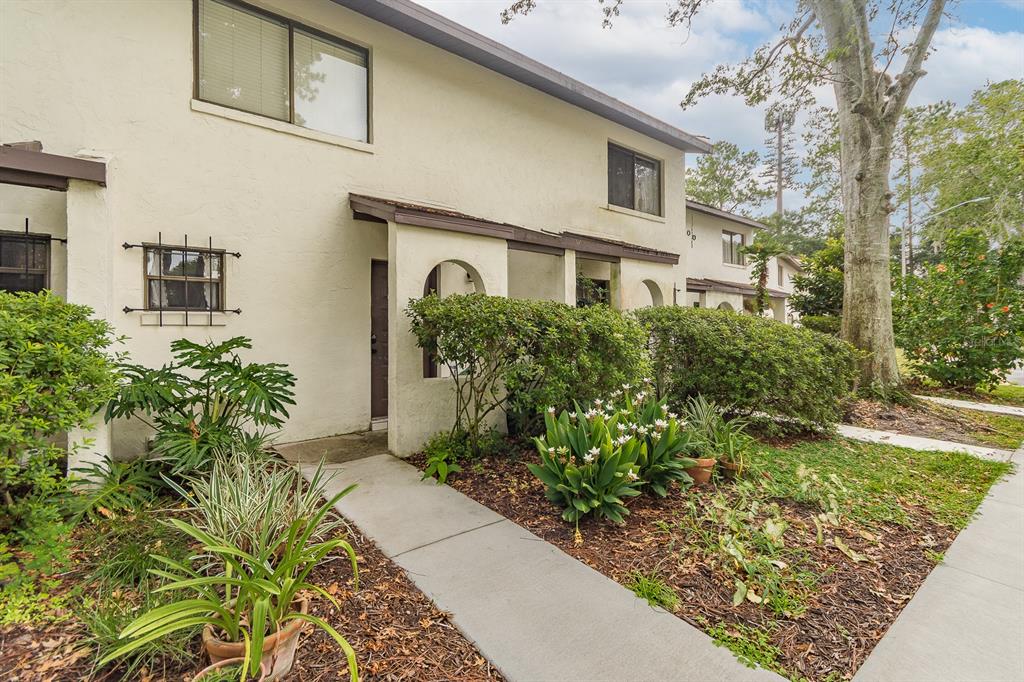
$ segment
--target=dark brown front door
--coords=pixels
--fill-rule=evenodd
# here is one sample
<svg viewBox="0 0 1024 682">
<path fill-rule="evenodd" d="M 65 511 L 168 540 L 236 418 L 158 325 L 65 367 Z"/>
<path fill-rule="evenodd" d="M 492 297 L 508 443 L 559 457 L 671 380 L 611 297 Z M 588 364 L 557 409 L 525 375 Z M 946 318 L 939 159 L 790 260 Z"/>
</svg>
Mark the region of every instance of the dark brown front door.
<svg viewBox="0 0 1024 682">
<path fill-rule="evenodd" d="M 388 265 L 386 261 L 372 260 L 371 265 L 371 334 L 370 341 L 371 375 L 371 418 L 382 418 L 388 416 Z"/>
</svg>

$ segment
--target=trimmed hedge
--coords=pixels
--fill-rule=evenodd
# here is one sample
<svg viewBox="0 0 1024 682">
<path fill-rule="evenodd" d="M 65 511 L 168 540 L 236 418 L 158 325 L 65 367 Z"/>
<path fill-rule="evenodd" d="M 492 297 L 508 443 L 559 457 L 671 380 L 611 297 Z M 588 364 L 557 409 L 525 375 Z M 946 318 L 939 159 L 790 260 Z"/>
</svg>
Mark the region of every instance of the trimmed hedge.
<svg viewBox="0 0 1024 682">
<path fill-rule="evenodd" d="M 482 438 L 481 420 L 497 408 L 506 410 L 512 433 L 533 433 L 543 425 L 542 411 L 547 407 L 569 408 L 574 400 L 586 401 L 605 396 L 624 382 L 634 382 L 648 371 L 644 331 L 636 320 L 601 305 L 579 308 L 551 301 L 512 299 L 478 294 L 441 297 L 433 295 L 411 302 L 406 310 L 419 345 L 427 350 L 438 362 L 449 367 L 458 397 L 453 429 L 465 431 L 474 441 Z"/>
<path fill-rule="evenodd" d="M 853 391 L 856 374 L 856 352 L 851 345 L 832 336 L 768 319 L 712 309 L 679 307 L 659 307 L 637 311 L 636 316 L 647 328 L 655 378 L 660 392 L 667 395 L 673 404 L 680 405 L 689 397 L 699 395 L 729 407 L 732 413 L 747 416 L 765 414 L 782 419 L 781 426 L 830 429 L 842 417 L 842 402 Z"/>
</svg>

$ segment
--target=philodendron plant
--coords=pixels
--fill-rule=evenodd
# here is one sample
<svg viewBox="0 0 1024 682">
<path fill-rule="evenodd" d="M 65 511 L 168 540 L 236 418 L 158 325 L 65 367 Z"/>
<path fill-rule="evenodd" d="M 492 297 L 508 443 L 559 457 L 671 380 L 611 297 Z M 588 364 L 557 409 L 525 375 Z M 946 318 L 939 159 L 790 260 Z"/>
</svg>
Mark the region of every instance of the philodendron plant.
<svg viewBox="0 0 1024 682">
<path fill-rule="evenodd" d="M 237 542 L 213 535 L 185 521 L 174 519 L 167 522 L 203 544 L 203 553 L 182 563 L 163 556 L 153 556 L 170 570 L 152 569 L 152 573 L 168 580 L 157 590 L 193 593 L 191 597 L 151 610 L 130 623 L 119 635 L 126 642 L 98 663 L 104 665 L 174 631 L 199 625 L 208 625 L 227 641 L 243 644 L 248 675 L 259 673 L 265 639 L 295 620 L 305 621 L 325 630 L 345 652 L 352 682 L 358 682 L 358 670 L 354 649 L 326 620 L 300 610 L 298 602 L 302 593 L 315 592 L 337 606 L 334 596 L 308 580 L 311 571 L 332 552 L 341 547 L 347 554 L 353 570 L 354 589 L 358 589 L 358 571 L 355 551 L 348 542 L 340 538 L 317 542 L 313 535 L 335 503 L 355 486 L 350 486 L 321 506 L 312 517 L 294 519 L 283 532 L 254 547 L 242 549 Z M 206 572 L 211 560 L 222 569 L 214 574 Z"/>
<path fill-rule="evenodd" d="M 529 463 L 527 468 L 546 485 L 545 495 L 549 500 L 564 507 L 562 518 L 577 524 L 580 518 L 591 513 L 621 524 L 628 512 L 623 503 L 624 498 L 639 495 L 642 482 L 637 471 L 637 461 L 642 444 L 634 438 L 615 439 L 619 415 L 607 416 L 604 412 L 591 410 L 584 413 L 577 405 L 576 412 L 563 411 L 556 419 L 554 408 L 549 408 L 545 416 L 546 435 L 534 439 L 541 460 L 540 464 Z"/>
</svg>

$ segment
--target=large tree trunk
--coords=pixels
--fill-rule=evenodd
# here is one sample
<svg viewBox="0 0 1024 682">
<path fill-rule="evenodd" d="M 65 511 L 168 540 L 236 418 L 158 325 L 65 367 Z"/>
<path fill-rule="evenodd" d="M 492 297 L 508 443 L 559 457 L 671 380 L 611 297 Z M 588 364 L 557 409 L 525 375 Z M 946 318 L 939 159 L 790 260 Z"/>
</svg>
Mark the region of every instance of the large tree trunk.
<svg viewBox="0 0 1024 682">
<path fill-rule="evenodd" d="M 871 10 L 865 0 L 808 0 L 832 54 L 833 78 L 839 122 L 841 150 L 841 178 L 845 223 L 843 338 L 865 353 L 860 363 L 861 386 L 886 397 L 899 388 L 893 328 L 889 252 L 889 215 L 892 211 L 889 181 L 894 132 L 913 85 L 924 73 L 921 67 L 942 15 L 945 0 L 930 0 L 915 41 L 906 49 L 907 59 L 903 69 L 895 78 L 877 68 L 874 46 L 871 36 Z"/>
<path fill-rule="evenodd" d="M 841 96 L 837 85 L 840 133 L 842 144 L 842 191 L 845 221 L 844 286 L 842 337 L 865 353 L 859 368 L 862 388 L 874 387 L 883 394 L 899 384 L 892 320 L 889 224 L 890 200 L 889 177 L 894 126 L 854 112 L 852 102 Z"/>
</svg>

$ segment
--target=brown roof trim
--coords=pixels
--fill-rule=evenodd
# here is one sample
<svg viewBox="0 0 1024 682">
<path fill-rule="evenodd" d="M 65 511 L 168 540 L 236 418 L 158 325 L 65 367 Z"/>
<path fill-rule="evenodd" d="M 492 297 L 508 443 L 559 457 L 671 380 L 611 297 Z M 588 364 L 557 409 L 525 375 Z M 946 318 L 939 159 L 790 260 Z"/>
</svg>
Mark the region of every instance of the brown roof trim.
<svg viewBox="0 0 1024 682">
<path fill-rule="evenodd" d="M 711 147 L 708 141 L 668 124 L 539 62 L 408 0 L 333 0 L 338 4 L 432 45 L 461 57 L 500 74 L 685 152 L 708 153 Z"/>
<path fill-rule="evenodd" d="M 686 202 L 687 210 L 693 210 L 704 214 L 742 224 L 757 229 L 768 229 L 767 225 L 763 223 L 741 215 L 713 207 L 693 200 L 688 198 Z"/>
<path fill-rule="evenodd" d="M 74 179 L 96 182 L 105 187 L 106 181 L 106 167 L 104 162 L 52 154 L 16 146 L 0 145 L 0 183 L 34 187 L 62 191 L 67 191 L 69 180 Z"/>
<path fill-rule="evenodd" d="M 679 255 L 618 241 L 567 232 L 558 234 L 538 231 L 509 224 L 477 218 L 464 213 L 401 201 L 350 193 L 349 204 L 356 218 L 381 222 L 389 221 L 409 225 L 487 236 L 506 240 L 510 249 L 549 253 L 559 255 L 567 249 L 577 250 L 581 256 L 592 255 L 603 260 L 625 258 L 659 263 L 678 264 Z"/>
<path fill-rule="evenodd" d="M 745 295 L 752 295 L 756 294 L 756 288 L 751 285 L 733 282 L 703 278 L 687 278 L 686 283 L 687 291 L 697 292 L 710 291 L 714 291 L 726 293 L 733 293 Z M 769 296 L 777 298 L 787 298 L 789 294 L 783 291 L 775 289 L 768 289 Z"/>
</svg>

